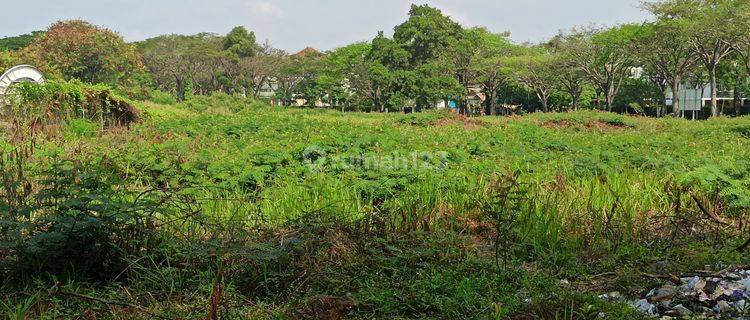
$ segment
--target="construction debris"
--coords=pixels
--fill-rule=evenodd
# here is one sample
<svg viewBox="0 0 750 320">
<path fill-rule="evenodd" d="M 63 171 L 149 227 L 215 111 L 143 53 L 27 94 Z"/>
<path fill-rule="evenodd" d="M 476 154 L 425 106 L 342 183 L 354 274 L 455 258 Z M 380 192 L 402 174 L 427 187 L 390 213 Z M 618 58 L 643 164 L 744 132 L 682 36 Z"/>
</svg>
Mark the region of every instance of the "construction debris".
<svg viewBox="0 0 750 320">
<path fill-rule="evenodd" d="M 717 273 L 708 273 L 678 277 L 670 276 L 658 277 L 670 281 L 662 286 L 647 291 L 636 299 L 630 300 L 624 299 L 620 293 L 614 292 L 600 295 L 600 299 L 608 301 L 616 301 L 627 303 L 637 310 L 653 318 L 668 319 L 750 319 L 750 276 L 750 267 L 726 269 Z"/>
</svg>

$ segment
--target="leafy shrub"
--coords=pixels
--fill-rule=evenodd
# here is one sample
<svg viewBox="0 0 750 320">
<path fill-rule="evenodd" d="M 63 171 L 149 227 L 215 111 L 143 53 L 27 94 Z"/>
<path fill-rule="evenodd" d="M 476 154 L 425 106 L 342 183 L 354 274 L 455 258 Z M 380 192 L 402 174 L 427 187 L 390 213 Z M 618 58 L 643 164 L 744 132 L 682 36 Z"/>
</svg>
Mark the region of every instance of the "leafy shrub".
<svg viewBox="0 0 750 320">
<path fill-rule="evenodd" d="M 99 125 L 91 121 L 84 119 L 73 119 L 68 122 L 64 131 L 63 135 L 69 140 L 92 137 L 98 133 L 100 128 Z"/>
<path fill-rule="evenodd" d="M 173 94 L 159 90 L 150 90 L 148 96 L 149 96 L 149 100 L 155 103 L 165 105 L 173 105 L 177 103 L 177 99 Z"/>
<path fill-rule="evenodd" d="M 148 192 L 138 193 L 129 191 L 121 186 L 122 179 L 115 168 L 105 162 L 81 162 L 61 161 L 54 163 L 47 169 L 35 176 L 29 176 L 12 184 L 24 185 L 24 201 L 13 201 L 14 197 L 0 197 L 0 207 L 5 209 L 0 219 L 7 232 L 15 237 L 2 239 L 3 248 L 10 249 L 8 259 L 9 269 L 21 275 L 51 275 L 77 277 L 93 280 L 109 280 L 124 270 L 127 257 L 142 254 L 153 249 L 160 241 L 154 226 L 155 216 L 168 217 L 168 212 L 162 209 L 163 198 L 161 193 Z M 17 166 L 16 169 L 5 167 L 12 174 L 18 175 L 23 166 Z M 31 189 L 36 180 L 41 189 L 32 193 Z"/>
<path fill-rule="evenodd" d="M 710 164 L 702 166 L 681 175 L 679 182 L 684 186 L 706 194 L 717 194 L 724 203 L 728 204 L 731 209 L 740 210 L 750 208 L 750 163 L 746 160 L 734 162 L 731 166 L 724 166 L 720 164 Z"/>
<path fill-rule="evenodd" d="M 48 81 L 43 84 L 27 83 L 19 83 L 15 88 L 16 97 L 12 99 L 11 112 L 15 121 L 21 120 L 26 121 L 30 124 L 50 124 L 77 118 L 87 119 L 99 122 L 103 125 L 126 125 L 140 120 L 140 113 L 131 102 L 112 93 L 109 87 L 102 85 L 89 85 L 76 81 L 66 82 Z"/>
</svg>

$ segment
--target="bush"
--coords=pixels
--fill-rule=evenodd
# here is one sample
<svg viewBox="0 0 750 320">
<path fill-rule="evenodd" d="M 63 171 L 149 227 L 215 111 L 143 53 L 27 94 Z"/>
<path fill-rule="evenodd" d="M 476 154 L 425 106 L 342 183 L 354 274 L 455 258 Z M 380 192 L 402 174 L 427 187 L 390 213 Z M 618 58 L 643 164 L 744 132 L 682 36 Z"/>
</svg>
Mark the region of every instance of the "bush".
<svg viewBox="0 0 750 320">
<path fill-rule="evenodd" d="M 11 114 L 15 121 L 19 121 L 37 124 L 50 124 L 77 118 L 87 119 L 99 122 L 102 125 L 127 125 L 140 120 L 140 113 L 132 103 L 127 99 L 120 97 L 113 93 L 109 87 L 102 85 L 89 85 L 76 81 L 67 82 L 57 81 L 48 81 L 43 84 L 27 83 L 19 83 L 15 88 L 16 97 L 11 104 Z"/>
<path fill-rule="evenodd" d="M 0 201 L 0 225 L 5 236 L 0 239 L 0 247 L 5 253 L 4 268 L 21 277 L 50 275 L 91 280 L 111 280 L 123 271 L 129 257 L 142 255 L 153 250 L 161 241 L 155 226 L 155 216 L 169 217 L 169 212 L 162 210 L 165 192 L 135 192 L 123 187 L 117 167 L 103 160 L 99 162 L 79 161 L 59 161 L 35 175 L 29 175 L 26 162 L 29 158 L 28 152 L 21 156 L 5 157 L 3 164 L 15 161 L 15 165 L 3 166 L 5 186 Z"/>
<path fill-rule="evenodd" d="M 72 119 L 67 125 L 63 133 L 63 134 L 67 140 L 70 140 L 82 138 L 92 137 L 96 135 L 100 129 L 98 124 L 85 119 Z"/>
<path fill-rule="evenodd" d="M 134 45 L 126 43 L 122 37 L 113 31 L 92 25 L 87 22 L 79 20 L 58 21 L 50 26 L 46 32 L 32 42 L 26 49 L 27 56 L 34 61 L 40 69 L 49 74 L 60 74 L 66 80 L 76 79 L 92 83 L 103 83 L 115 86 L 132 87 L 145 74 L 146 70 L 139 53 Z"/>
<path fill-rule="evenodd" d="M 149 100 L 155 103 L 165 105 L 173 105 L 177 103 L 176 97 L 173 94 L 159 90 L 150 90 L 149 93 Z"/>
</svg>

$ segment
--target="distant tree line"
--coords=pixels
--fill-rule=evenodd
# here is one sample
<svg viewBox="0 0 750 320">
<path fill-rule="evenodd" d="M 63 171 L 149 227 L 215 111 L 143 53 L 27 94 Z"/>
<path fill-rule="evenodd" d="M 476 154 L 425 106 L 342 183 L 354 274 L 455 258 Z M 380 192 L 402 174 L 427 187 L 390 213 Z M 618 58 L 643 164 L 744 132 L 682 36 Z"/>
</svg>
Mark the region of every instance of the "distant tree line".
<svg viewBox="0 0 750 320">
<path fill-rule="evenodd" d="M 146 98 L 155 92 L 169 93 L 178 101 L 219 91 L 273 101 L 281 105 L 305 104 L 352 110 L 377 111 L 399 111 L 405 108 L 426 109 L 448 104 L 467 114 L 498 114 L 511 112 L 558 111 L 592 108 L 618 112 L 645 113 L 647 109 L 677 114 L 680 109 L 679 97 L 674 96 L 669 110 L 665 92 L 677 92 L 681 85 L 711 88 L 710 113 L 715 116 L 726 112 L 717 100 L 721 90 L 734 93 L 734 112 L 740 113 L 742 97 L 750 94 L 747 83 L 750 72 L 750 0 L 664 0 L 644 5 L 656 17 L 653 21 L 605 28 L 585 27 L 563 32 L 542 44 L 517 44 L 510 41 L 508 33 L 494 33 L 482 27 L 467 28 L 458 24 L 439 10 L 426 5 L 412 5 L 407 21 L 395 27 L 392 38 L 381 32 L 369 42 L 356 43 L 322 53 L 309 48 L 293 55 L 257 41 L 255 34 L 239 26 L 224 36 L 208 33 L 193 35 L 164 35 L 136 43 L 126 43 L 117 33 L 79 21 L 64 21 L 53 24 L 47 31 L 0 40 L 0 68 L 23 60 L 33 63 L 52 76 L 111 85 L 133 96 Z"/>
</svg>

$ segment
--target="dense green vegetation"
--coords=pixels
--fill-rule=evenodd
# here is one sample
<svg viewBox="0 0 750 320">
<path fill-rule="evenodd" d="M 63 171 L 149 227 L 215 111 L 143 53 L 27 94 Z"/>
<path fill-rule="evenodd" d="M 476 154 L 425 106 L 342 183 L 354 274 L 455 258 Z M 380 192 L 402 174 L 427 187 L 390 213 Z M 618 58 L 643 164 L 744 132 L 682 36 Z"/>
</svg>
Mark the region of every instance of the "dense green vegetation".
<svg viewBox="0 0 750 320">
<path fill-rule="evenodd" d="M 684 87 L 705 90 L 712 95 L 700 112 L 701 117 L 748 114 L 750 58 L 750 3 L 746 0 L 660 0 L 643 4 L 653 15 L 652 21 L 619 25 L 605 28 L 579 27 L 563 32 L 541 44 L 515 44 L 509 33 L 497 33 L 482 27 L 462 26 L 437 9 L 426 5 L 412 5 L 406 21 L 394 27 L 392 38 L 380 32 L 370 41 L 348 45 L 325 52 L 309 48 L 293 54 L 257 42 L 255 34 L 244 27 L 236 27 L 225 36 L 209 33 L 190 35 L 163 35 L 135 43 L 126 43 L 113 31 L 81 21 L 63 21 L 52 24 L 46 32 L 6 40 L 13 43 L 30 43 L 20 50 L 0 53 L 0 69 L 21 62 L 34 64 L 51 77 L 112 85 L 132 98 L 184 101 L 192 95 L 209 95 L 216 92 L 249 96 L 278 105 L 313 106 L 344 110 L 371 111 L 393 111 L 433 109 L 444 103 L 454 104 L 460 113 L 470 115 L 489 115 L 576 110 L 580 108 L 653 116 L 680 115 L 680 97 L 668 98 L 668 92 Z"/>
<path fill-rule="evenodd" d="M 293 55 L 257 42 L 255 34 L 240 26 L 227 34 L 167 35 L 128 44 L 116 32 L 81 21 L 60 21 L 43 33 L 0 40 L 0 68 L 32 62 L 48 77 L 44 84 L 17 83 L 0 104 L 0 319 L 632 319 L 643 317 L 629 306 L 599 299 L 598 294 L 617 290 L 632 299 L 664 277 L 749 263 L 747 221 L 750 205 L 750 118 L 717 116 L 701 122 L 644 116 L 669 113 L 663 92 L 680 84 L 716 84 L 733 90 L 735 104 L 709 105 L 706 113 L 740 115 L 742 96 L 748 91 L 748 0 L 683 0 L 648 3 L 654 22 L 570 31 L 539 45 L 515 45 L 506 34 L 462 26 L 431 6 L 412 6 L 408 20 L 394 28 L 393 38 L 381 32 L 372 40 L 321 53 L 311 47 Z M 439 102 L 456 102 L 456 110 L 434 110 Z"/>
<path fill-rule="evenodd" d="M 637 295 L 646 280 L 639 272 L 680 272 L 711 265 L 748 262 L 735 248 L 745 240 L 736 228 L 719 225 L 701 212 L 698 202 L 727 221 L 746 217 L 749 201 L 748 118 L 716 119 L 704 122 L 629 117 L 593 111 L 508 118 L 472 119 L 438 111 L 413 115 L 349 114 L 326 110 L 279 109 L 221 93 L 172 106 L 142 103 L 144 121 L 125 130 L 73 117 L 57 130 L 19 136 L 7 130 L 3 158 L 3 268 L 5 313 L 19 312 L 33 318 L 66 318 L 86 314 L 98 318 L 203 318 L 214 311 L 223 318 L 505 318 L 596 318 L 601 311 L 608 318 L 637 318 L 627 307 L 600 302 L 595 294 L 614 289 Z"/>
<path fill-rule="evenodd" d="M 22 49 L 26 47 L 33 41 L 45 32 L 40 31 L 36 31 L 31 33 L 12 37 L 0 38 L 0 51 L 9 51 L 18 50 Z"/>
</svg>

